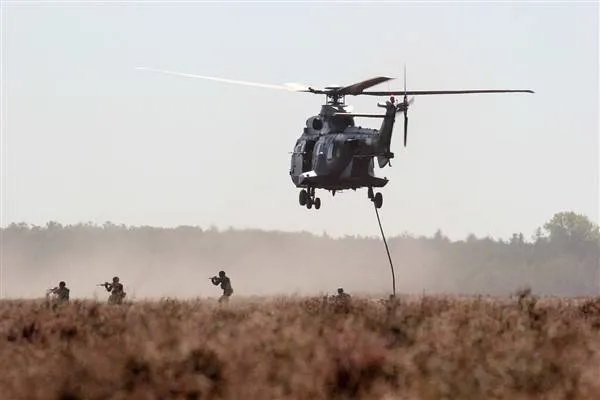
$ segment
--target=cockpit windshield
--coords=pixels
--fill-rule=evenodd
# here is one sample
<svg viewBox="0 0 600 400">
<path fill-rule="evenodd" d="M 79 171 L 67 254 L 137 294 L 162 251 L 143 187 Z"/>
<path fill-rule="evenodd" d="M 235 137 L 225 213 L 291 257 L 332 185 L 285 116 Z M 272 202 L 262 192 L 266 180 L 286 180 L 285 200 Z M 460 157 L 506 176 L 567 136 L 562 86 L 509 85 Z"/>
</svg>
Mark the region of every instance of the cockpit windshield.
<svg viewBox="0 0 600 400">
<path fill-rule="evenodd" d="M 331 130 L 335 132 L 339 132 L 343 131 L 347 127 L 354 126 L 354 121 L 352 116 L 349 116 L 340 114 L 340 115 L 331 116 L 329 122 Z"/>
</svg>

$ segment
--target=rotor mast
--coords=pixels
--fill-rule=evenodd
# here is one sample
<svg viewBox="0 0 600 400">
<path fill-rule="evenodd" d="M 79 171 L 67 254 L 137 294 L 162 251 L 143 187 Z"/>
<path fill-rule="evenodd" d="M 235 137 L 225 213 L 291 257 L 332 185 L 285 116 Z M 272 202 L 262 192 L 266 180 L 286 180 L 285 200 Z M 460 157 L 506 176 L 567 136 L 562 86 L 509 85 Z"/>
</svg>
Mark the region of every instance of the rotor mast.
<svg viewBox="0 0 600 400">
<path fill-rule="evenodd" d="M 342 93 L 331 92 L 327 93 L 328 92 L 325 93 L 326 99 L 326 105 L 345 105 L 345 95 Z"/>
</svg>

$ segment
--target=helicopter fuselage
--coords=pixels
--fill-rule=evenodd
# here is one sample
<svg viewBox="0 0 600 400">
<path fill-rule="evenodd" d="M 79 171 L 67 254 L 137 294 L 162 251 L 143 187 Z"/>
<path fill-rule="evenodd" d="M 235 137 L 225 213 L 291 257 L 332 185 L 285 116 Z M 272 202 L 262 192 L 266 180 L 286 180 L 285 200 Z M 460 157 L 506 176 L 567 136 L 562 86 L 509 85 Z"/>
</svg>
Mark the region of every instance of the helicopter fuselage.
<svg viewBox="0 0 600 400">
<path fill-rule="evenodd" d="M 345 128 L 342 132 L 320 133 L 310 132 L 310 128 L 306 128 L 302 136 L 297 141 L 291 159 L 290 177 L 296 187 L 325 189 L 331 191 L 339 191 L 347 189 L 356 189 L 364 187 L 382 187 L 386 185 L 388 180 L 384 178 L 379 178 L 374 175 L 374 158 L 376 154 L 379 130 L 352 126 Z"/>
<path fill-rule="evenodd" d="M 338 191 L 351 189 L 368 188 L 368 197 L 374 201 L 377 207 L 382 207 L 382 193 L 373 194 L 373 188 L 379 188 L 388 184 L 388 179 L 374 176 L 374 159 L 377 158 L 380 167 L 384 167 L 393 156 L 389 148 L 397 107 L 391 103 L 381 106 L 386 108 L 386 114 L 374 116 L 384 119 L 380 129 L 357 127 L 354 122 L 354 116 L 373 116 L 362 114 L 352 114 L 345 111 L 345 104 L 330 103 L 322 106 L 320 114 L 308 118 L 303 133 L 297 140 L 292 154 L 289 174 L 295 186 L 301 189 L 299 200 L 301 206 L 320 208 L 320 199 L 315 196 L 315 189 L 331 190 L 333 196 Z"/>
<path fill-rule="evenodd" d="M 307 119 L 302 135 L 297 140 L 291 158 L 290 177 L 296 187 L 313 189 L 317 188 L 332 191 L 338 191 L 346 189 L 356 189 L 364 187 L 382 187 L 386 185 L 388 180 L 384 178 L 379 178 L 374 175 L 374 157 L 387 156 L 386 162 L 380 161 L 380 167 L 386 166 L 388 159 L 394 156 L 388 151 L 396 112 L 395 106 L 391 105 L 386 116 L 378 116 L 383 118 L 381 129 L 364 128 L 355 126 L 354 115 L 345 111 L 345 104 L 333 103 L 322 105 L 320 113 Z"/>
</svg>

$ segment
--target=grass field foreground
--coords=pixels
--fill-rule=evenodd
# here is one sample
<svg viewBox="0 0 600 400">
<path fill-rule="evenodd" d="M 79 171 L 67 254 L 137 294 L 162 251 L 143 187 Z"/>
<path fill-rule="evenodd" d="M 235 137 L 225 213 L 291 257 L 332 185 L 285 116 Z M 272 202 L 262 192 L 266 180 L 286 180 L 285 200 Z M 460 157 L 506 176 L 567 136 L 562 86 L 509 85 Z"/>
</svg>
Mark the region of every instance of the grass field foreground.
<svg viewBox="0 0 600 400">
<path fill-rule="evenodd" d="M 0 391 L 3 399 L 261 399 L 425 399 L 538 398 L 593 399 L 600 393 L 600 299 L 536 299 L 527 293 L 521 299 L 473 298 L 430 296 L 400 299 L 394 302 L 358 298 L 347 304 L 324 304 L 322 298 L 274 298 L 257 301 L 232 300 L 229 305 L 218 307 L 214 302 L 165 300 L 112 306 L 88 301 L 76 301 L 53 310 L 41 301 L 0 301 Z"/>
</svg>

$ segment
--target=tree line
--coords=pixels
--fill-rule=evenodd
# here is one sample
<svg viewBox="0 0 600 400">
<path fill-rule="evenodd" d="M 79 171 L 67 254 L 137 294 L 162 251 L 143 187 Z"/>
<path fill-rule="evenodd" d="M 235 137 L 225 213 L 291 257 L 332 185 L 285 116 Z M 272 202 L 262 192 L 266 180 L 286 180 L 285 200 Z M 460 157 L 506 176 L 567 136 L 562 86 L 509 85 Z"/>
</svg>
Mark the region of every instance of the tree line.
<svg viewBox="0 0 600 400">
<path fill-rule="evenodd" d="M 131 227 L 106 222 L 102 225 L 87 223 L 72 225 L 49 222 L 43 227 L 16 222 L 2 229 L 2 262 L 7 293 L 26 292 L 25 285 L 34 280 L 53 283 L 58 275 L 79 282 L 87 288 L 97 279 L 103 281 L 119 273 L 132 285 L 136 284 L 140 294 L 194 294 L 206 286 L 204 279 L 222 268 L 232 274 L 238 294 L 270 294 L 298 292 L 330 291 L 338 285 L 355 292 L 389 292 L 390 278 L 388 261 L 380 238 L 349 236 L 338 238 L 304 232 L 288 232 L 232 229 L 224 230 L 187 226 L 173 228 Z M 463 240 L 451 241 L 440 230 L 430 237 L 403 235 L 387 238 L 396 271 L 399 291 L 413 292 L 478 293 L 505 294 L 527 284 L 540 294 L 576 296 L 600 295 L 600 235 L 598 226 L 585 216 L 574 212 L 557 212 L 529 238 L 518 232 L 508 239 L 478 238 L 471 234 Z"/>
</svg>

